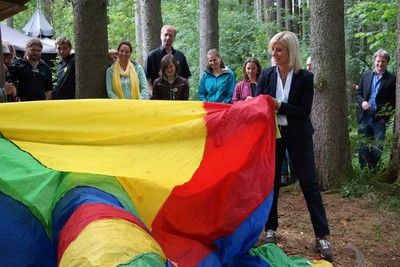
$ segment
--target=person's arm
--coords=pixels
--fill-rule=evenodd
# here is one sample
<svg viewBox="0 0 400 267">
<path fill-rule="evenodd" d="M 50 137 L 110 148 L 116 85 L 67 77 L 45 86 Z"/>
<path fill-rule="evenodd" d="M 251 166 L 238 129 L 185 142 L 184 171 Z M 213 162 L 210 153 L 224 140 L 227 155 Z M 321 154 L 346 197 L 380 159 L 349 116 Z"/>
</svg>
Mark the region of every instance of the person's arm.
<svg viewBox="0 0 400 267">
<path fill-rule="evenodd" d="M 207 91 L 205 87 L 205 85 L 206 73 L 203 73 L 203 74 L 200 81 L 198 95 L 198 99 L 201 101 L 207 101 Z"/>
<path fill-rule="evenodd" d="M 186 59 L 185 55 L 182 52 L 182 59 L 179 63 L 180 69 L 180 76 L 188 80 L 188 84 L 189 83 L 189 79 L 191 76 L 191 72 Z"/>
<path fill-rule="evenodd" d="M 233 94 L 236 84 L 236 80 L 234 75 L 232 71 L 230 69 L 229 80 L 228 86 L 227 91 L 228 89 L 227 95 L 223 102 L 224 103 L 231 103 L 232 98 Z"/>
<path fill-rule="evenodd" d="M 45 92 L 45 100 L 51 100 L 52 98 L 52 90 L 49 90 Z"/>
<path fill-rule="evenodd" d="M 234 104 L 240 102 L 241 102 L 240 97 L 240 84 L 236 84 L 232 98 L 232 103 Z"/>
<path fill-rule="evenodd" d="M 258 80 L 256 89 L 255 96 L 257 96 L 261 94 L 266 94 L 266 90 L 267 76 L 267 70 L 265 69 L 263 70 L 262 70 L 261 74 Z"/>
<path fill-rule="evenodd" d="M 364 98 L 364 78 L 365 73 L 364 72 L 361 76 L 357 89 L 355 95 L 356 100 L 361 109 L 367 111 L 371 110 L 372 108 L 367 99 Z"/>
<path fill-rule="evenodd" d="M 148 99 L 152 99 L 153 97 L 153 86 L 151 82 L 151 80 L 149 77 L 147 80 L 147 97 Z"/>
<path fill-rule="evenodd" d="M 136 65 L 136 70 L 138 77 L 139 83 L 140 95 L 139 99 L 142 100 L 143 100 L 147 99 L 147 95 L 148 91 L 147 86 L 147 80 L 143 69 L 141 65 L 137 64 Z"/>
<path fill-rule="evenodd" d="M 184 84 L 185 84 L 183 88 L 183 100 L 188 100 L 189 98 L 190 89 L 188 81 L 186 79 L 182 79 L 184 80 Z"/>
<path fill-rule="evenodd" d="M 160 79 L 156 79 L 154 82 L 154 84 L 152 86 L 152 97 L 149 99 L 156 100 L 161 100 L 161 96 L 159 92 L 160 90 L 159 85 L 156 85 L 159 83 Z"/>
<path fill-rule="evenodd" d="M 115 92 L 114 92 L 112 84 L 113 67 L 111 67 L 107 69 L 106 74 L 106 89 L 108 97 L 112 99 L 119 99 Z"/>
<path fill-rule="evenodd" d="M 53 87 L 53 83 L 51 69 L 46 64 L 47 74 L 47 78 L 45 88 L 45 100 L 50 100 L 52 99 Z"/>
</svg>

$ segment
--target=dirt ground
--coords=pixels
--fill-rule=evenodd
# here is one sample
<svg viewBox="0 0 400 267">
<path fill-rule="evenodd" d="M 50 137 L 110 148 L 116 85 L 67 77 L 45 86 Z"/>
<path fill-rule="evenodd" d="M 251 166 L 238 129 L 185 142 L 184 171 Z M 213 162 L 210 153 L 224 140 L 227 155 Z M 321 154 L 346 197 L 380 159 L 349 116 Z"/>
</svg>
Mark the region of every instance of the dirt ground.
<svg viewBox="0 0 400 267">
<path fill-rule="evenodd" d="M 359 199 L 353 200 L 342 198 L 338 193 L 322 193 L 331 233 L 329 240 L 334 252 L 334 259 L 332 263 L 334 267 L 400 267 L 400 212 L 390 212 L 373 209 L 373 198 L 367 196 Z M 305 259 L 317 259 L 319 255 L 314 246 L 314 236 L 307 208 L 301 191 L 297 185 L 292 185 L 281 189 L 279 207 L 279 227 L 277 233 L 278 246 L 288 255 L 299 255 Z M 264 232 L 256 245 L 260 245 Z"/>
</svg>

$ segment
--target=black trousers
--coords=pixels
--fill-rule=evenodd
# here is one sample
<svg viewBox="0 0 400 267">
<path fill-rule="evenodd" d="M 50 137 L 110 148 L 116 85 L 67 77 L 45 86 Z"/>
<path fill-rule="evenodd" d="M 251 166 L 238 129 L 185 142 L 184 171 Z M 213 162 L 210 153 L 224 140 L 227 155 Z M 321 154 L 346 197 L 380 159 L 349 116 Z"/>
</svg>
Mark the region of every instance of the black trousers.
<svg viewBox="0 0 400 267">
<path fill-rule="evenodd" d="M 266 231 L 270 229 L 275 230 L 278 228 L 278 202 L 279 192 L 281 185 L 281 172 L 283 159 L 285 155 L 285 150 L 288 148 L 289 156 L 292 161 L 307 205 L 314 231 L 316 237 L 323 237 L 330 234 L 325 209 L 323 205 L 318 181 L 316 177 L 315 168 L 315 164 L 313 143 L 312 139 L 299 142 L 294 140 L 286 127 L 282 127 L 281 132 L 282 138 L 276 139 L 276 160 L 274 186 L 274 198 L 272 206 L 265 228 Z"/>
</svg>

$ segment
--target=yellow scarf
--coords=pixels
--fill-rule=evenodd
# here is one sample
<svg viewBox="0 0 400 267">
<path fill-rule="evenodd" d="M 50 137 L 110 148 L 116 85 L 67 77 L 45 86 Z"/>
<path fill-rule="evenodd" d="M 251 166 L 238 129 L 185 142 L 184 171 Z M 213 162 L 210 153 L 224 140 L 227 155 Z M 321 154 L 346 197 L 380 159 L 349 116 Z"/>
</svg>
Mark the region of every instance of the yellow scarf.
<svg viewBox="0 0 400 267">
<path fill-rule="evenodd" d="M 112 83 L 114 91 L 119 98 L 121 99 L 125 99 L 125 97 L 123 93 L 122 88 L 120 76 L 127 77 L 128 77 L 129 74 L 130 81 L 131 93 L 131 99 L 139 99 L 139 86 L 138 77 L 133 65 L 131 62 L 129 62 L 125 71 L 124 71 L 120 65 L 119 60 L 117 60 L 114 64 Z"/>
</svg>

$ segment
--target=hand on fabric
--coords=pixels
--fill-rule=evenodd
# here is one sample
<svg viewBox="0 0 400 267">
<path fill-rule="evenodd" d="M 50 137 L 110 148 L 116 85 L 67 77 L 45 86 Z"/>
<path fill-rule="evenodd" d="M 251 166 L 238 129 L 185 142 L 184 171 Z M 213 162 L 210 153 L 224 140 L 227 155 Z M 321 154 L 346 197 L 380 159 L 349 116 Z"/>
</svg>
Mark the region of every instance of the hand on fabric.
<svg viewBox="0 0 400 267">
<path fill-rule="evenodd" d="M 278 100 L 274 98 L 273 97 L 275 110 L 279 110 L 279 109 L 281 106 L 281 101 Z"/>
</svg>

